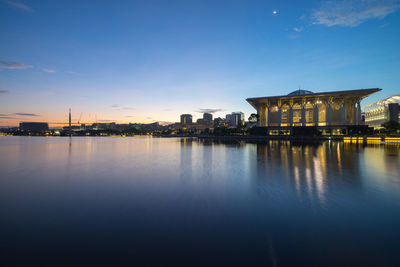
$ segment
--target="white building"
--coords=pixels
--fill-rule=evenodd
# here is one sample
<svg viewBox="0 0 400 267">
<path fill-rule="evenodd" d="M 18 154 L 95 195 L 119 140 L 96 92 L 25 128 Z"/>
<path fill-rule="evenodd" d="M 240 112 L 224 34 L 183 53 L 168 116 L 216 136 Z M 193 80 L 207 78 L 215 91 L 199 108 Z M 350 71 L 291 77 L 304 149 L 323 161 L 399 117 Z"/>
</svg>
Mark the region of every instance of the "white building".
<svg viewBox="0 0 400 267">
<path fill-rule="evenodd" d="M 382 124 L 388 121 L 394 121 L 399 122 L 399 113 L 400 95 L 395 95 L 390 97 L 376 102 L 368 105 L 365 108 L 365 124 L 376 129 L 380 129 Z"/>
</svg>

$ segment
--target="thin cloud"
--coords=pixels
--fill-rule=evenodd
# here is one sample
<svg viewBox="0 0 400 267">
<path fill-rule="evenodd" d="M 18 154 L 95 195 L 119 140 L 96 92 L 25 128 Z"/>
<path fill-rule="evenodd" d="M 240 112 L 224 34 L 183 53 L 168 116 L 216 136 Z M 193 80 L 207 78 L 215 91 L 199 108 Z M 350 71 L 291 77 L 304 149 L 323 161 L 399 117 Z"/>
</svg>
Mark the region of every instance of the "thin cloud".
<svg viewBox="0 0 400 267">
<path fill-rule="evenodd" d="M 34 12 L 34 9 L 21 2 L 17 1 L 5 0 L 2 1 L 7 4 L 8 4 L 8 5 L 19 9 L 23 11 L 30 12 Z"/>
<path fill-rule="evenodd" d="M 204 113 L 214 113 L 223 111 L 223 109 L 200 109 L 197 111 L 195 112 Z"/>
<path fill-rule="evenodd" d="M 0 119 L 16 119 L 16 118 L 8 116 L 0 116 Z"/>
<path fill-rule="evenodd" d="M 26 65 L 21 63 L 5 61 L 3 60 L 4 61 L 0 61 L 0 69 L 23 69 L 32 68 L 32 66 L 30 65 Z"/>
<path fill-rule="evenodd" d="M 57 70 L 46 68 L 42 68 L 43 71 L 49 73 L 55 73 L 56 71 Z"/>
<path fill-rule="evenodd" d="M 329 27 L 337 25 L 351 27 L 355 27 L 371 19 L 382 19 L 390 14 L 394 13 L 400 9 L 400 0 L 342 0 L 338 1 L 327 1 L 322 3 L 321 6 L 312 13 L 313 24 L 317 24 L 324 25 Z"/>
<path fill-rule="evenodd" d="M 131 118 L 136 116 L 128 115 L 124 117 Z"/>
<path fill-rule="evenodd" d="M 14 114 L 0 114 L 0 119 L 18 119 L 12 116 L 9 115 L 16 115 Z"/>
<path fill-rule="evenodd" d="M 41 116 L 39 115 L 32 113 L 14 113 L 14 115 L 23 116 Z"/>
<path fill-rule="evenodd" d="M 292 29 L 296 32 L 301 32 L 305 29 L 302 27 L 295 27 Z"/>
<path fill-rule="evenodd" d="M 112 103 L 111 108 L 121 110 L 136 110 L 135 108 L 127 106 L 122 106 L 118 104 L 113 104 Z"/>
<path fill-rule="evenodd" d="M 9 93 L 9 91 L 7 90 L 0 90 L 0 94 Z"/>
</svg>

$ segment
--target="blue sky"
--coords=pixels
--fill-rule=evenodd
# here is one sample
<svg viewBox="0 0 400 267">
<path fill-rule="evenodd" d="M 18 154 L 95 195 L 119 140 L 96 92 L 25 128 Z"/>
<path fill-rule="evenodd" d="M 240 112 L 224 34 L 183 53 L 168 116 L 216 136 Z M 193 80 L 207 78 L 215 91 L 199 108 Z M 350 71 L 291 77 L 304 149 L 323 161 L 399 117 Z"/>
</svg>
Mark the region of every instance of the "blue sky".
<svg viewBox="0 0 400 267">
<path fill-rule="evenodd" d="M 244 99 L 251 97 L 286 94 L 300 87 L 314 92 L 379 87 L 382 91 L 364 100 L 363 105 L 400 92 L 400 0 L 297 1 L 194 1 L 33 1 L 0 0 L 0 125 L 17 125 L 19 121 L 66 122 L 68 107 L 72 108 L 75 121 L 82 113 L 82 122 L 105 121 L 130 122 L 178 121 L 180 113 L 190 113 L 198 118 L 202 109 L 214 110 L 217 117 L 233 111 L 244 111 L 246 116 L 255 111 Z"/>
</svg>

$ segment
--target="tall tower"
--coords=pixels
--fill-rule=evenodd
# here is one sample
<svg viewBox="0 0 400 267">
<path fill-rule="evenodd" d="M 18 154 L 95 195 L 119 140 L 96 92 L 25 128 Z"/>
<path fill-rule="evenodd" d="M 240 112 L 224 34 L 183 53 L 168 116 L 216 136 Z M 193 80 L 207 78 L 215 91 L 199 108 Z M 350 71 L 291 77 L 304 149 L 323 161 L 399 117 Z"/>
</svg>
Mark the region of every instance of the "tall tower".
<svg viewBox="0 0 400 267">
<path fill-rule="evenodd" d="M 69 108 L 69 127 L 70 135 L 72 130 L 71 119 L 71 108 Z"/>
</svg>

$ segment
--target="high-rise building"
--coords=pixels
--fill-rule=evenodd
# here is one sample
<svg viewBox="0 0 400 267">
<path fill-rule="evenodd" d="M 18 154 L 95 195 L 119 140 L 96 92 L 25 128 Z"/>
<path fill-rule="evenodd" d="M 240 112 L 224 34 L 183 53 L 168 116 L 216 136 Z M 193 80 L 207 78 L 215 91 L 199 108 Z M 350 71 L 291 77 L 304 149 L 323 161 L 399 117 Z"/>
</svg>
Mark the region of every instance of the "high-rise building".
<svg viewBox="0 0 400 267">
<path fill-rule="evenodd" d="M 226 117 L 226 121 L 229 127 L 238 127 L 239 125 L 243 125 L 244 121 L 244 113 L 240 112 L 232 112 L 231 114 L 227 114 Z"/>
<path fill-rule="evenodd" d="M 210 126 L 211 125 L 213 121 L 212 114 L 208 113 L 204 113 L 202 118 L 197 119 L 197 124 L 208 125 Z"/>
<path fill-rule="evenodd" d="M 190 114 L 182 114 L 180 117 L 180 123 L 183 124 L 191 124 L 192 122 L 192 115 Z"/>
<path fill-rule="evenodd" d="M 213 120 L 213 115 L 209 113 L 204 113 L 203 116 L 204 121 L 209 122 L 207 123 L 211 123 Z"/>
</svg>

